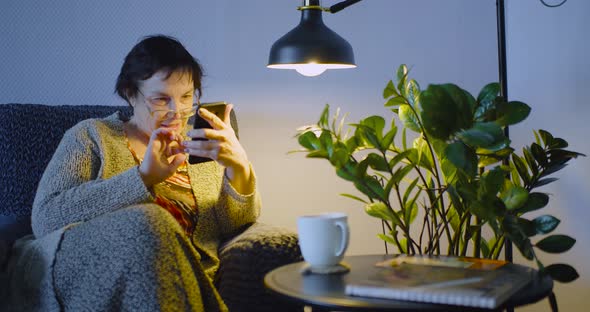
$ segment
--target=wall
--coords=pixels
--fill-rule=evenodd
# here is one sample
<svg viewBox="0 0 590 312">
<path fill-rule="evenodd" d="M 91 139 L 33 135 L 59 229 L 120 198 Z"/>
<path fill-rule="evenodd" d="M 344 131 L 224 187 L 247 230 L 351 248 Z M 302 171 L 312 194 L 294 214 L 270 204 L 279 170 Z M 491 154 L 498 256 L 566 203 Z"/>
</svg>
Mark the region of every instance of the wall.
<svg viewBox="0 0 590 312">
<path fill-rule="evenodd" d="M 294 137 L 296 127 L 316 122 L 325 103 L 350 113 L 349 120 L 354 121 L 370 114 L 387 114 L 380 93 L 400 63 L 407 63 L 412 69 L 412 74 L 425 88 L 429 83 L 454 82 L 475 93 L 486 83 L 497 80 L 495 1 L 448 0 L 374 0 L 361 2 L 335 15 L 323 15 L 326 24 L 347 39 L 354 47 L 358 68 L 354 70 L 329 71 L 318 77 L 306 78 L 291 71 L 270 70 L 265 67 L 271 44 L 299 22 L 298 0 L 284 1 L 261 0 L 247 1 L 175 1 L 173 5 L 164 1 L 61 1 L 55 3 L 26 0 L 3 0 L 0 6 L 0 58 L 2 62 L 0 69 L 0 103 L 15 102 L 21 103 L 123 105 L 122 101 L 113 95 L 114 81 L 126 52 L 144 35 L 160 33 L 176 36 L 203 62 L 206 72 L 204 100 L 225 100 L 233 102 L 240 117 L 242 141 L 256 169 L 264 202 L 262 221 L 295 229 L 295 220 L 298 215 L 328 211 L 342 211 L 349 214 L 352 232 L 349 254 L 382 253 L 384 247 L 375 236 L 380 230 L 380 222 L 365 215 L 360 205 L 337 194 L 354 191 L 351 186 L 337 178 L 330 166 L 322 161 L 305 159 L 302 154 L 286 154 L 299 147 Z M 533 116 L 528 124 L 516 127 L 512 132 L 516 140 L 529 141 L 531 127 L 543 126 L 571 140 L 574 149 L 589 154 L 588 144 L 575 134 L 587 131 L 587 124 L 573 116 L 583 109 L 582 84 L 588 81 L 588 43 L 583 41 L 582 29 L 588 29 L 588 22 L 582 20 L 582 12 L 588 12 L 588 2 L 570 1 L 561 9 L 549 10 L 535 0 L 510 2 L 508 15 L 510 86 L 511 98 L 523 100 L 533 106 Z M 588 160 L 582 159 L 564 173 L 553 198 L 554 213 L 562 219 L 561 230 L 585 242 L 590 237 L 579 216 L 588 214 L 583 209 L 589 200 L 584 191 L 588 186 L 581 174 L 588 171 Z M 583 278 L 573 286 L 556 286 L 563 311 L 574 311 L 581 293 L 588 290 L 588 280 Z M 576 265 L 580 273 L 588 272 L 589 265 L 582 261 L 590 252 L 579 243 L 571 253 L 558 260 Z M 548 309 L 544 301 L 532 309 Z M 324 1 L 327 6 L 336 2 Z"/>
<path fill-rule="evenodd" d="M 531 143 L 534 138 L 531 129 L 547 129 L 556 136 L 565 138 L 570 144 L 571 149 L 590 156 L 590 145 L 585 134 L 590 130 L 590 126 L 584 119 L 590 112 L 586 90 L 590 80 L 590 45 L 586 39 L 590 24 L 586 16 L 590 11 L 590 1 L 570 1 L 556 9 L 548 9 L 536 1 L 507 1 L 508 57 L 508 69 L 509 97 L 526 102 L 534 108 L 528 120 L 510 129 L 516 147 Z M 586 157 L 575 160 L 561 172 L 555 176 L 561 179 L 543 189 L 551 194 L 549 208 L 542 214 L 552 214 L 562 220 L 556 232 L 570 235 L 577 239 L 577 244 L 569 252 L 559 255 L 541 254 L 544 264 L 565 263 L 575 265 L 581 278 L 572 284 L 557 284 L 556 291 L 558 302 L 562 311 L 587 311 L 587 295 L 590 291 L 590 266 L 587 260 L 590 253 L 590 229 L 587 224 L 590 202 L 588 191 L 590 187 L 587 176 L 590 171 L 590 160 Z M 549 310 L 545 302 L 527 307 L 525 311 Z M 551 4 L 562 1 L 546 1 Z"/>
</svg>

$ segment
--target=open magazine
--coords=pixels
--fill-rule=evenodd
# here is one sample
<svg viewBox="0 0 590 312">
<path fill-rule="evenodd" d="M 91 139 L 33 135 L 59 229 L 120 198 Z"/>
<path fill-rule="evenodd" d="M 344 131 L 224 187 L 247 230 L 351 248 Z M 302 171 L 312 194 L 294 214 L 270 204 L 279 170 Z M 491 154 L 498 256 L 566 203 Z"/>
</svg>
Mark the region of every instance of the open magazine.
<svg viewBox="0 0 590 312">
<path fill-rule="evenodd" d="M 493 309 L 498 307 L 532 280 L 534 270 L 514 270 L 514 267 L 506 266 L 504 261 L 488 260 L 472 258 L 444 257 L 399 256 L 393 259 L 375 264 L 383 268 L 374 275 L 369 277 L 365 280 L 348 284 L 345 290 L 347 295 L 403 300 Z"/>
</svg>

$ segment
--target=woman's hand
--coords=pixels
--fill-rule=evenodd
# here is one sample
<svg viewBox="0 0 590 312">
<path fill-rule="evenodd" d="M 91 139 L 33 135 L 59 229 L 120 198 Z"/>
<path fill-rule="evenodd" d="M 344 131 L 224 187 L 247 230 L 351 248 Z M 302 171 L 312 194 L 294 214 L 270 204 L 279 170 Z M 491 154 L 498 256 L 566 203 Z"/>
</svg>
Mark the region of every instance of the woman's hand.
<svg viewBox="0 0 590 312">
<path fill-rule="evenodd" d="M 214 114 L 205 109 L 199 109 L 198 114 L 211 125 L 212 129 L 194 129 L 189 131 L 187 135 L 192 138 L 202 138 L 208 140 L 198 141 L 184 141 L 185 152 L 192 155 L 211 158 L 226 168 L 226 173 L 233 187 L 239 192 L 243 194 L 250 194 L 254 187 L 251 178 L 250 166 L 246 152 L 238 140 L 232 127 L 230 121 L 230 113 L 233 107 L 230 103 L 226 108 L 223 121 Z"/>
<path fill-rule="evenodd" d="M 167 179 L 168 177 L 172 176 L 178 167 L 186 160 L 187 156 L 183 153 L 183 149 L 180 144 L 182 143 L 182 136 L 167 128 L 159 128 L 152 132 L 143 160 L 139 167 L 139 171 L 143 181 L 148 188 Z"/>
</svg>

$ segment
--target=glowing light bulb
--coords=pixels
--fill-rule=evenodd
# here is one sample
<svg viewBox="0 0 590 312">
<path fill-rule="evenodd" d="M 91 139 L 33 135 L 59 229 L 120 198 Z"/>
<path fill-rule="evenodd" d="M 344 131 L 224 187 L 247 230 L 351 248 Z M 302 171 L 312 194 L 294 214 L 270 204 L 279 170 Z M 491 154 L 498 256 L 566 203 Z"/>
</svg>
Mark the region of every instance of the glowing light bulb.
<svg viewBox="0 0 590 312">
<path fill-rule="evenodd" d="M 296 64 L 273 64 L 267 65 L 268 68 L 279 69 L 294 69 L 302 75 L 309 77 L 317 76 L 321 74 L 328 69 L 339 69 L 354 68 L 357 66 L 353 64 L 330 64 L 308 63 L 298 63 Z"/>
<path fill-rule="evenodd" d="M 310 77 L 317 76 L 321 74 L 326 71 L 328 67 L 322 64 L 315 64 L 311 63 L 313 64 L 298 64 L 295 68 L 296 71 L 302 75 Z"/>
</svg>

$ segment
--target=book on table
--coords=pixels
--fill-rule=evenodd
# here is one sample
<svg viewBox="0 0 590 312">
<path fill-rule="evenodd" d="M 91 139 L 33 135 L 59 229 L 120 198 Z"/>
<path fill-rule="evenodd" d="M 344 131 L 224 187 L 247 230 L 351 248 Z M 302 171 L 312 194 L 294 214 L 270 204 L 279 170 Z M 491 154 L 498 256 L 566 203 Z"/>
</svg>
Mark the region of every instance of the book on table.
<svg viewBox="0 0 590 312">
<path fill-rule="evenodd" d="M 528 284 L 532 279 L 535 270 L 515 270 L 504 261 L 461 257 L 444 257 L 410 256 L 401 255 L 392 259 L 375 264 L 382 268 L 375 274 L 362 281 L 356 281 L 347 285 L 345 291 L 348 295 L 401 300 L 494 309 L 500 306 L 515 293 Z"/>
</svg>

